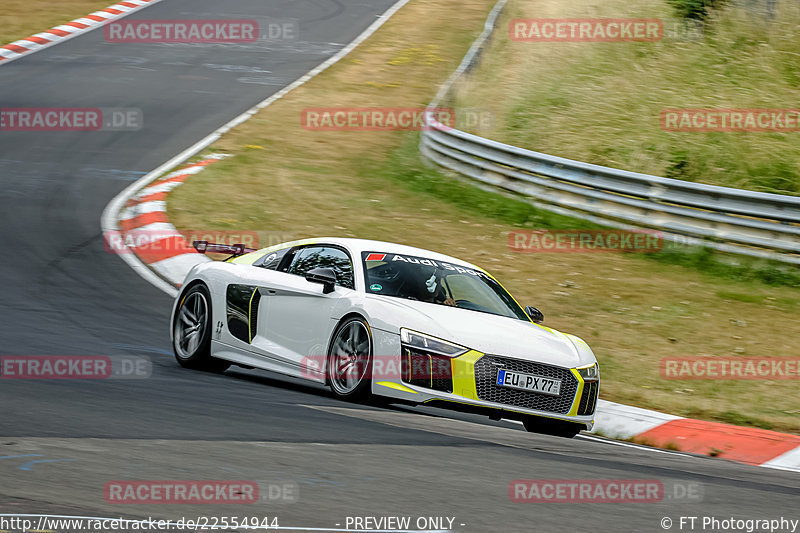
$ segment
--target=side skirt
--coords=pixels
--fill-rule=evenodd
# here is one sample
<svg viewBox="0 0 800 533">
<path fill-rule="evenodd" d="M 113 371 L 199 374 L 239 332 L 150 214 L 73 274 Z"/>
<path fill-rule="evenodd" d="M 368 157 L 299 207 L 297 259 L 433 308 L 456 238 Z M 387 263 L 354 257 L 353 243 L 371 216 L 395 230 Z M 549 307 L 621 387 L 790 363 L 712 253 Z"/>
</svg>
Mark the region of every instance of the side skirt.
<svg viewBox="0 0 800 533">
<path fill-rule="evenodd" d="M 313 372 L 274 358 L 248 353 L 216 340 L 212 340 L 211 350 L 212 356 L 239 364 L 270 371 L 313 382 L 324 383 L 325 379 L 324 374 Z"/>
</svg>

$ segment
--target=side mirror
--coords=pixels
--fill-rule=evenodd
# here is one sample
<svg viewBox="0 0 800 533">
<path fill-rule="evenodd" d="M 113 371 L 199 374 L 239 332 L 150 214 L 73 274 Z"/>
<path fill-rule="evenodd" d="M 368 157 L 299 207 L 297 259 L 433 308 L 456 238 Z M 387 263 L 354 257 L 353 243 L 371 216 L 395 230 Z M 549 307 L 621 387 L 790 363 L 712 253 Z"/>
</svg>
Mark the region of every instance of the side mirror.
<svg viewBox="0 0 800 533">
<path fill-rule="evenodd" d="M 530 306 L 526 306 L 525 309 L 526 314 L 529 316 L 534 323 L 541 324 L 544 320 L 544 316 L 542 312 L 538 309 L 534 307 Z"/>
<path fill-rule="evenodd" d="M 336 281 L 336 275 L 334 269 L 322 267 L 317 267 L 307 272 L 305 276 L 306 280 L 313 283 L 319 283 L 323 284 L 323 294 L 327 294 L 333 292 Z"/>
</svg>

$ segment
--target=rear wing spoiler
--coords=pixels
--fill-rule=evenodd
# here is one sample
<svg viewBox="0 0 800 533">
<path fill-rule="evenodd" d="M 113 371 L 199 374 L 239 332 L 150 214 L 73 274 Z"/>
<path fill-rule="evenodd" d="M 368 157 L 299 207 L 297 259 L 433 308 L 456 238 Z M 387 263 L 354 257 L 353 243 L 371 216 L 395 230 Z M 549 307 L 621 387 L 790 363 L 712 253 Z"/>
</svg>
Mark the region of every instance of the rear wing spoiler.
<svg viewBox="0 0 800 533">
<path fill-rule="evenodd" d="M 235 257 L 256 251 L 255 249 L 248 248 L 243 244 L 229 244 L 213 243 L 206 241 L 193 241 L 192 245 L 200 254 L 212 253 L 229 254 L 233 257 Z"/>
</svg>

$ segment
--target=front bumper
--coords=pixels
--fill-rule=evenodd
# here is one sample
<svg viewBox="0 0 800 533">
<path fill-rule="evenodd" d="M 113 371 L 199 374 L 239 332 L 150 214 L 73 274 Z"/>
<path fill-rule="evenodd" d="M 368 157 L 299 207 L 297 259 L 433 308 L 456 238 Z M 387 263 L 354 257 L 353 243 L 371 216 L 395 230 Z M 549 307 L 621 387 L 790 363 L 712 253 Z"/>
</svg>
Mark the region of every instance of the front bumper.
<svg viewBox="0 0 800 533">
<path fill-rule="evenodd" d="M 417 404 L 448 405 L 456 409 L 484 413 L 504 418 L 519 419 L 526 415 L 545 417 L 582 424 L 590 430 L 594 423 L 594 414 L 599 386 L 598 381 L 585 381 L 576 370 L 505 357 L 485 354 L 473 350 L 455 358 L 449 359 L 449 374 L 434 370 L 428 381 L 419 371 L 420 365 L 410 357 L 420 357 L 404 350 L 397 367 L 402 369 L 399 376 L 386 376 L 373 380 L 372 390 L 374 394 Z M 562 393 L 557 397 L 500 387 L 494 384 L 500 367 L 562 379 Z M 441 368 L 441 360 L 437 363 L 435 357 L 428 368 Z M 409 374 L 408 368 L 418 369 L 413 375 Z"/>
</svg>

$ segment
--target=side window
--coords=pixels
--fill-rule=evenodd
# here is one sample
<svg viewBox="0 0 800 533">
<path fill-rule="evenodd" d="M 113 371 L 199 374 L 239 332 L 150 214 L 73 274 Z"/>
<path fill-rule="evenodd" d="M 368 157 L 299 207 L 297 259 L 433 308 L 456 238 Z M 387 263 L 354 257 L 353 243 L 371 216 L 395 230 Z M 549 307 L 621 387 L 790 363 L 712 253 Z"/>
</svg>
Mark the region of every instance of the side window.
<svg viewBox="0 0 800 533">
<path fill-rule="evenodd" d="M 300 250 L 296 253 L 290 266 L 288 272 L 294 274 L 303 276 L 312 269 L 320 267 L 333 269 L 336 274 L 337 280 L 337 284 L 346 288 L 354 289 L 354 280 L 352 263 L 348 255 L 343 251 L 337 248 L 329 247 L 312 246 Z"/>
<path fill-rule="evenodd" d="M 276 270 L 281 262 L 281 261 L 286 254 L 291 248 L 287 248 L 285 249 L 271 252 L 267 253 L 264 257 L 259 260 L 253 265 L 272 270 Z"/>
</svg>

